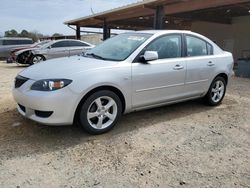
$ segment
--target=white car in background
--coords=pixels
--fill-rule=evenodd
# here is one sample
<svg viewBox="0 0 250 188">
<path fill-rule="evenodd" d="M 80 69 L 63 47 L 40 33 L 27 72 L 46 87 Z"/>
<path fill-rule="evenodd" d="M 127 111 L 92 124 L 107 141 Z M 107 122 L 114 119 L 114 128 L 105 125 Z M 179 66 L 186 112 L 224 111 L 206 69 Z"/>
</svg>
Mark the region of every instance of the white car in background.
<svg viewBox="0 0 250 188">
<path fill-rule="evenodd" d="M 19 51 L 15 52 L 16 59 L 17 63 L 22 64 L 35 64 L 46 60 L 55 58 L 64 57 L 82 54 L 83 53 L 89 50 L 95 46 L 91 44 L 83 41 L 70 39 L 62 39 L 60 40 L 56 40 L 48 42 L 42 45 L 35 47 L 37 48 L 26 49 Z"/>
<path fill-rule="evenodd" d="M 232 74 L 233 62 L 232 54 L 224 51 L 213 42 L 204 36 L 188 31 L 161 30 L 163 31 L 141 31 L 121 34 L 103 42 L 91 50 L 83 56 L 74 56 L 67 58 L 60 58 L 37 64 L 26 69 L 19 73 L 15 81 L 15 87 L 13 91 L 14 98 L 18 104 L 18 111 L 24 116 L 35 121 L 45 124 L 54 125 L 72 124 L 75 122 L 79 123 L 87 132 L 94 134 L 98 134 L 103 133 L 111 129 L 117 122 L 123 113 L 146 109 L 168 104 L 199 98 L 202 98 L 211 106 L 219 105 L 223 99 L 228 81 Z"/>
<path fill-rule="evenodd" d="M 29 46 L 24 47 L 14 48 L 11 50 L 10 55 L 7 60 L 7 63 L 13 63 L 15 62 L 21 64 L 29 64 L 31 52 L 31 50 L 38 48 L 39 48 L 43 45 L 51 41 L 47 40 L 45 41 L 43 41 L 35 43 Z"/>
</svg>

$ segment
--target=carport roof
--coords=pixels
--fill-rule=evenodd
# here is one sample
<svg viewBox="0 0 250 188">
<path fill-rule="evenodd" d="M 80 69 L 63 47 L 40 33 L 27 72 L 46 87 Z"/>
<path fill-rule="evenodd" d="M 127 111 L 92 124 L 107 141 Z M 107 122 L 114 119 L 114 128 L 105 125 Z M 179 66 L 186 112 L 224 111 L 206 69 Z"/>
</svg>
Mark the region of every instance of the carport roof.
<svg viewBox="0 0 250 188">
<path fill-rule="evenodd" d="M 226 23 L 230 23 L 230 19 L 235 16 L 242 16 L 249 15 L 250 5 L 250 0 L 148 0 L 140 2 L 121 7 L 103 12 L 80 18 L 64 22 L 64 24 L 71 25 L 75 25 L 81 27 L 95 27 L 99 28 L 103 26 L 104 19 L 108 23 L 110 28 L 136 29 L 146 29 L 152 27 L 153 18 L 155 13 L 155 9 L 159 6 L 163 6 L 165 15 L 177 17 L 183 19 L 189 19 L 191 20 L 195 18 L 199 20 L 210 21 L 215 22 Z M 202 10 L 209 10 L 209 13 L 203 12 L 199 12 Z M 224 14 L 227 10 L 231 10 L 229 14 Z"/>
</svg>

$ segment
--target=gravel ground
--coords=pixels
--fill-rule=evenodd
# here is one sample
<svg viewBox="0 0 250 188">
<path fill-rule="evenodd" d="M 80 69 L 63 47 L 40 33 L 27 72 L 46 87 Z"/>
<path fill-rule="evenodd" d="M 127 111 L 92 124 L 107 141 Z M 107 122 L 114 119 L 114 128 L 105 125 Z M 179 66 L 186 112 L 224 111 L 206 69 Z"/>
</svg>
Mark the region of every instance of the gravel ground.
<svg viewBox="0 0 250 188">
<path fill-rule="evenodd" d="M 14 100 L 11 95 L 11 89 L 15 75 L 24 68 L 16 65 L 5 64 L 1 61 L 0 66 L 0 180 L 0 188 L 11 187 L 111 187 L 216 187 L 250 187 L 250 79 L 233 78 L 223 102 L 220 106 L 214 108 L 205 106 L 198 100 L 125 115 L 114 129 L 107 134 L 96 136 L 90 136 L 74 126 L 49 127 L 38 124 L 23 118 L 16 112 Z"/>
</svg>

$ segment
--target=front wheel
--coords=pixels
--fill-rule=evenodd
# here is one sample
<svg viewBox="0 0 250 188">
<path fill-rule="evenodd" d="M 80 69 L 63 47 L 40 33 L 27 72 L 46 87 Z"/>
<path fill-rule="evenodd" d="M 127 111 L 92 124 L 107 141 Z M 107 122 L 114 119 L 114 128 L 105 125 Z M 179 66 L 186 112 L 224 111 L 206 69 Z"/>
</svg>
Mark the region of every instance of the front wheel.
<svg viewBox="0 0 250 188">
<path fill-rule="evenodd" d="M 219 105 L 222 101 L 225 95 L 226 91 L 226 82 L 224 78 L 222 77 L 216 77 L 213 81 L 205 97 L 204 96 L 205 101 L 208 105 L 213 106 Z"/>
<path fill-rule="evenodd" d="M 42 61 L 45 61 L 45 57 L 41 55 L 34 55 L 31 59 L 30 65 L 31 64 L 32 65 L 38 63 Z"/>
<path fill-rule="evenodd" d="M 102 90 L 104 91 L 99 91 L 93 94 L 86 99 L 83 103 L 80 109 L 79 118 L 79 122 L 80 124 L 88 133 L 93 134 L 99 134 L 104 133 L 108 131 L 113 128 L 121 116 L 122 112 L 122 105 L 120 99 L 114 92 L 107 90 Z"/>
</svg>

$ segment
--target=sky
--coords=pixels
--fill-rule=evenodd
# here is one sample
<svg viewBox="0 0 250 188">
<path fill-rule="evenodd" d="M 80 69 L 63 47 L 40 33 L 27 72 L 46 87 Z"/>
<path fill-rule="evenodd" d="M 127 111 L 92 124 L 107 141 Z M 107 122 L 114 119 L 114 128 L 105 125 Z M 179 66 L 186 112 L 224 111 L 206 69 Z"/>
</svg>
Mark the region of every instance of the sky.
<svg viewBox="0 0 250 188">
<path fill-rule="evenodd" d="M 0 0 L 1 4 L 0 9 L 0 36 L 3 36 L 5 31 L 12 29 L 14 29 L 20 32 L 24 29 L 31 31 L 36 31 L 47 35 L 51 35 L 55 33 L 61 33 L 66 35 L 75 34 L 75 31 L 71 29 L 67 26 L 62 23 L 68 20 L 90 15 L 92 14 L 91 9 L 96 13 L 100 12 L 125 5 L 136 2 L 141 0 Z"/>
</svg>

